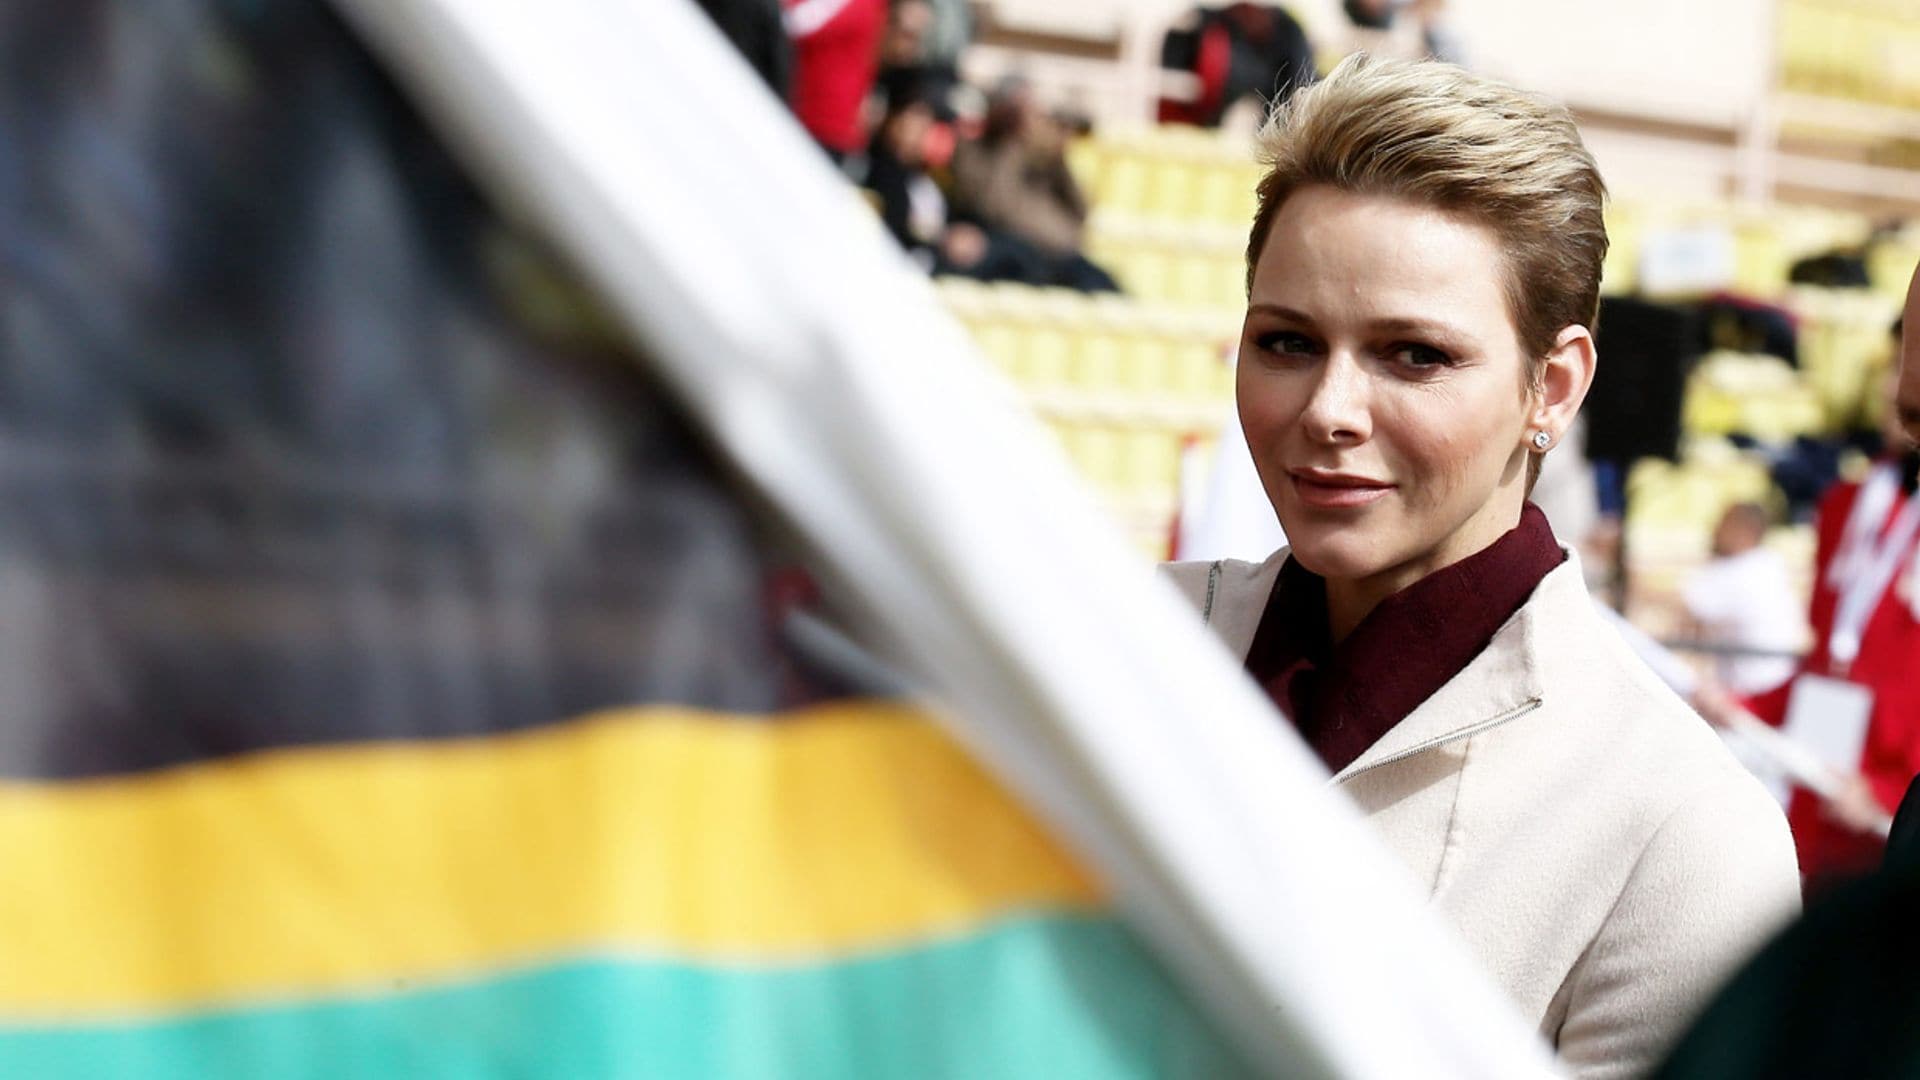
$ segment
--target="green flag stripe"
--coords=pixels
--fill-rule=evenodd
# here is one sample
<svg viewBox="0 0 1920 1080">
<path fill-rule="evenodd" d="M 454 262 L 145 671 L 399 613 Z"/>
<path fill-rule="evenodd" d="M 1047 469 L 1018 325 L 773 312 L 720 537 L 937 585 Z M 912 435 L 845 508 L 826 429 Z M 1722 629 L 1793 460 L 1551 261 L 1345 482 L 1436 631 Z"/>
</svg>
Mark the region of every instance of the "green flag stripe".
<svg viewBox="0 0 1920 1080">
<path fill-rule="evenodd" d="M 1006 921 L 964 938 L 844 961 L 781 969 L 705 967 L 600 958 L 555 964 L 466 984 L 354 999 L 242 1009 L 148 1023 L 0 1030 L 0 1075 L 42 1078 L 380 1078 L 629 1077 L 665 1078 L 1042 1077 L 1226 1077 L 1244 1072 L 1201 1017 L 1118 922 L 1091 915 L 1046 915 Z"/>
</svg>

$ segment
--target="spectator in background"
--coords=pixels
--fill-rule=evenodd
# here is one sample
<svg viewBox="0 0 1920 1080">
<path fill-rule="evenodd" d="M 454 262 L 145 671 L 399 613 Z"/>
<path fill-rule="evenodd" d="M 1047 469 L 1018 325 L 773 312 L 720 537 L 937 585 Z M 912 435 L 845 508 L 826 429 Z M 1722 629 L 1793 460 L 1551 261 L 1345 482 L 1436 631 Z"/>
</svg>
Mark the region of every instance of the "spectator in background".
<svg viewBox="0 0 1920 1080">
<path fill-rule="evenodd" d="M 951 112 L 953 91 L 961 84 L 954 57 L 936 56 L 931 48 L 932 34 L 936 26 L 937 14 L 929 0 L 894 0 L 889 9 L 886 28 L 880 47 L 879 86 L 883 96 L 890 96 L 898 87 L 910 84 L 934 104 L 936 113 Z"/>
<path fill-rule="evenodd" d="M 952 129 L 938 122 L 934 104 L 908 81 L 894 89 L 869 152 L 865 185 L 873 194 L 887 228 L 916 262 L 931 273 L 1034 285 L 1079 288 L 1113 288 L 1111 280 L 1079 256 L 1063 257 L 1043 250 L 1013 234 L 957 212 L 937 176 L 950 162 L 953 145 Z"/>
<path fill-rule="evenodd" d="M 931 104 L 919 98 L 910 85 L 893 88 L 869 150 L 865 184 L 875 197 L 884 223 L 897 242 L 929 273 L 944 264 L 975 261 L 952 256 L 984 250 L 984 237 L 948 236 L 958 228 L 950 223 L 947 196 L 930 172 L 940 156 L 940 147 L 936 145 L 936 119 Z"/>
<path fill-rule="evenodd" d="M 877 74 L 879 47 L 887 16 L 886 0 L 782 0 L 783 22 L 794 51 L 790 104 L 798 120 L 838 164 L 863 148 L 869 138 L 864 108 Z"/>
<path fill-rule="evenodd" d="M 1713 558 L 1687 581 L 1681 594 L 1699 640 L 1712 644 L 1776 655 L 1721 655 L 1714 664 L 1714 679 L 1726 690 L 1746 697 L 1772 689 L 1790 678 L 1796 667 L 1792 654 L 1800 648 L 1806 631 L 1785 561 L 1762 545 L 1769 522 L 1768 512 L 1756 502 L 1739 502 L 1726 508 L 1711 537 Z"/>
<path fill-rule="evenodd" d="M 1161 122 L 1220 127 L 1239 103 L 1254 98 L 1262 104 L 1283 100 L 1298 88 L 1311 82 L 1317 74 L 1312 45 L 1299 23 L 1284 8 L 1270 4 L 1240 2 L 1220 7 L 1203 6 L 1193 9 L 1176 21 L 1162 39 L 1161 67 L 1193 75 L 1192 91 L 1160 99 L 1158 114 Z"/>
<path fill-rule="evenodd" d="M 922 48 L 925 62 L 957 70 L 958 61 L 965 48 L 971 43 L 973 32 L 972 0 L 929 0 L 928 5 L 932 13 L 932 19 L 923 37 Z"/>
<path fill-rule="evenodd" d="M 1920 1075 L 1920 1041 L 1914 1038 L 1914 1017 L 1920 1014 L 1920 943 L 1912 913 L 1920 906 L 1920 782 L 1910 786 L 1893 822 L 1882 871 L 1833 890 L 1729 984 L 1657 1075 L 1662 1080 L 1713 1080 L 1734 1076 L 1757 1080 L 1796 1080 L 1806 1076 L 1905 1077 Z M 1905 338 L 1896 322 L 1895 337 L 1903 338 L 1891 418 L 1910 439 L 1920 439 L 1920 333 Z M 1920 313 L 1919 273 L 1909 291 L 1906 319 Z"/>
<path fill-rule="evenodd" d="M 1061 283 L 1085 291 L 1118 291 L 1113 278 L 1080 253 L 1088 204 L 1064 157 L 1068 129 L 1041 106 L 1025 80 L 1009 79 L 994 93 L 980 138 L 957 147 L 953 164 L 955 199 L 987 226 L 1020 239 L 1057 264 Z"/>
<path fill-rule="evenodd" d="M 1015 239 L 993 233 L 974 222 L 955 218 L 946 192 L 934 175 L 948 164 L 952 148 L 952 131 L 938 122 L 933 104 L 909 81 L 894 87 L 868 153 L 866 187 L 874 194 L 887 229 L 917 263 L 930 273 L 1040 283 L 1043 275 L 1039 253 Z"/>
<path fill-rule="evenodd" d="M 1888 377 L 1885 422 L 1888 449 L 1862 481 L 1837 484 L 1821 501 L 1817 514 L 1818 544 L 1810 618 L 1815 644 L 1791 682 L 1749 702 L 1754 713 L 1772 724 L 1787 724 L 1817 707 L 1822 724 L 1864 724 L 1864 745 L 1857 771 L 1842 798 L 1826 803 L 1804 790 L 1795 791 L 1788 811 L 1810 897 L 1878 866 L 1885 843 L 1875 828 L 1883 815 L 1896 809 L 1911 780 L 1920 772 L 1920 584 L 1920 453 L 1907 433 L 1920 427 L 1920 380 L 1911 371 L 1920 361 L 1920 334 L 1902 337 L 1904 377 Z M 1920 316 L 1920 276 L 1908 296 L 1904 320 Z"/>
<path fill-rule="evenodd" d="M 886 31 L 882 39 L 880 59 L 882 69 L 919 68 L 927 63 L 927 38 L 934 25 L 935 12 L 928 0 L 894 0 L 889 8 Z"/>
<path fill-rule="evenodd" d="M 1446 0 L 1344 0 L 1343 8 L 1349 20 L 1359 33 L 1355 45 L 1361 49 L 1393 55 L 1419 53 L 1448 63 L 1465 64 L 1465 55 L 1459 39 L 1445 17 Z M 1418 46 L 1411 46 L 1401 43 L 1401 30 L 1417 30 Z"/>
</svg>

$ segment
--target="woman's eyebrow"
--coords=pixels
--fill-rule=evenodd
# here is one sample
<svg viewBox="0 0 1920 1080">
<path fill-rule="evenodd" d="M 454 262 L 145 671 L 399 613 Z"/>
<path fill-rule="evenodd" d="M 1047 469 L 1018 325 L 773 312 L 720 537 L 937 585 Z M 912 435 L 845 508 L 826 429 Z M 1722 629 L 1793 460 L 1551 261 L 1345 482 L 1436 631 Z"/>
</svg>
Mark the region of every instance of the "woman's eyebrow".
<svg viewBox="0 0 1920 1080">
<path fill-rule="evenodd" d="M 1393 317 L 1375 320 L 1368 325 L 1377 332 L 1428 335 L 1452 339 L 1459 339 L 1466 336 L 1458 328 L 1447 322 L 1433 319 Z"/>
<path fill-rule="evenodd" d="M 1308 315 L 1295 309 L 1269 302 L 1258 302 L 1248 305 L 1249 314 L 1260 314 L 1298 323 L 1311 324 L 1314 320 Z"/>
<path fill-rule="evenodd" d="M 1454 341 L 1462 340 L 1468 336 L 1451 323 L 1435 319 L 1411 317 L 1387 317 L 1369 321 L 1368 330 L 1375 333 L 1424 335 Z M 1255 302 L 1248 305 L 1248 312 L 1289 322 L 1310 326 L 1316 323 L 1310 315 L 1287 306 L 1270 302 Z"/>
</svg>

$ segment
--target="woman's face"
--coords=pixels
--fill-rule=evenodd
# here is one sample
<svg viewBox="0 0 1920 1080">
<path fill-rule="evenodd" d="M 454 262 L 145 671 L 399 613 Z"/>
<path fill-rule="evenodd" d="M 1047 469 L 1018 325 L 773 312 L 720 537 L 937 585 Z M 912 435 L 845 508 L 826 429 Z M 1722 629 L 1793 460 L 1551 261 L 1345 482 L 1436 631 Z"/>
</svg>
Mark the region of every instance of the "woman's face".
<svg viewBox="0 0 1920 1080">
<path fill-rule="evenodd" d="M 1255 268 L 1238 367 L 1237 396 L 1240 419 L 1265 489 L 1300 563 L 1330 580 L 1360 583 L 1382 597 L 1485 547 L 1516 524 L 1524 497 L 1526 446 L 1532 409 L 1521 346 L 1501 286 L 1503 261 L 1492 232 L 1453 214 L 1395 199 L 1310 186 L 1292 192 L 1277 213 Z"/>
</svg>

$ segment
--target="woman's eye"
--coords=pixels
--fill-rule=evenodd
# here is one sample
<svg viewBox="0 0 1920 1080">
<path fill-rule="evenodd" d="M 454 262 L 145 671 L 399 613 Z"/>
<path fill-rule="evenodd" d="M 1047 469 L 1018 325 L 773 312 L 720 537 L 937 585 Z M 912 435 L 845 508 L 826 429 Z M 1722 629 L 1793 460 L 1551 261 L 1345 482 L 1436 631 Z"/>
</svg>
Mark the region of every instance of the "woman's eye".
<svg viewBox="0 0 1920 1080">
<path fill-rule="evenodd" d="M 1409 342 L 1397 344 L 1391 347 L 1388 354 L 1390 359 L 1397 363 L 1413 368 L 1425 368 L 1447 366 L 1452 363 L 1452 358 L 1445 352 L 1437 348 L 1422 344 Z"/>
<path fill-rule="evenodd" d="M 1255 344 L 1266 352 L 1283 356 L 1310 356 L 1314 350 L 1314 344 L 1311 339 L 1302 334 L 1281 331 L 1268 333 L 1256 338 Z"/>
</svg>

